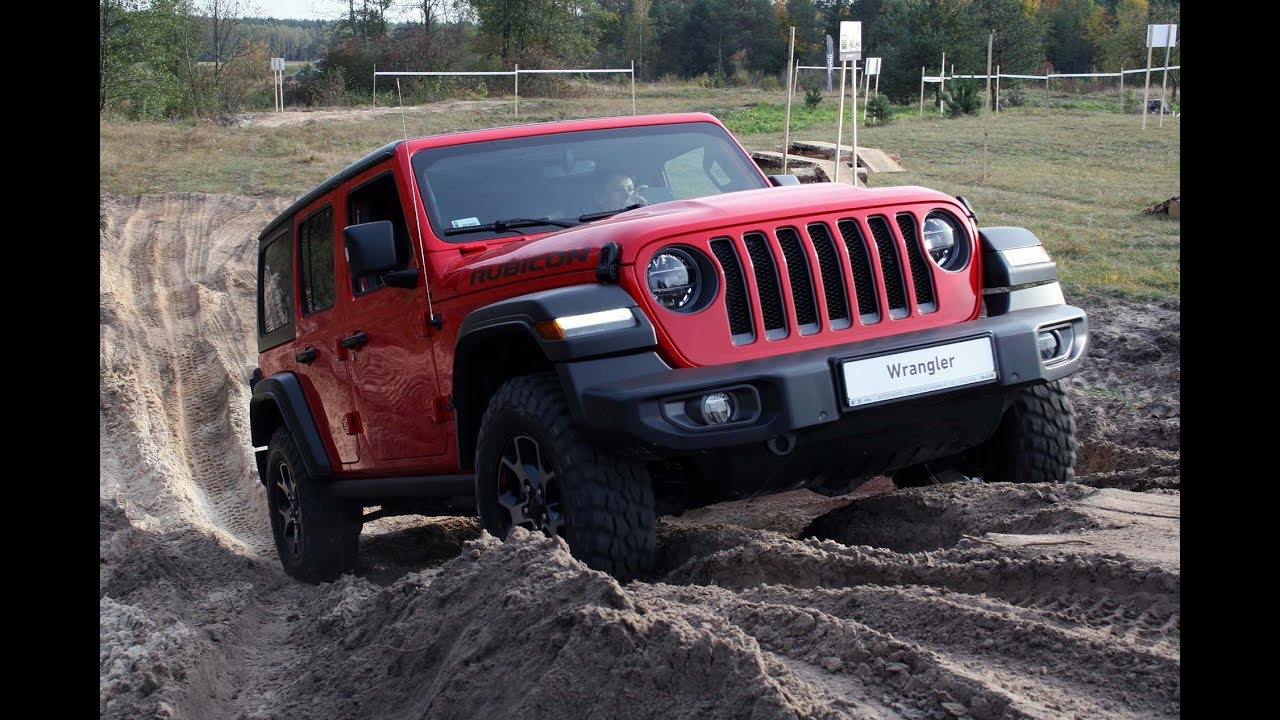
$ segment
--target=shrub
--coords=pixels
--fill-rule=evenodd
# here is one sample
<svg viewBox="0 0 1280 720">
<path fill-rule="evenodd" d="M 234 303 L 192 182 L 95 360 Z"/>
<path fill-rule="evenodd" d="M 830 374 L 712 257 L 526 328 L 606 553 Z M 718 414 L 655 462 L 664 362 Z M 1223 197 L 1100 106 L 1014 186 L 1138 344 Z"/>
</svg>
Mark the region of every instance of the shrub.
<svg viewBox="0 0 1280 720">
<path fill-rule="evenodd" d="M 782 85 L 776 76 L 777 75 L 767 74 L 760 78 L 759 87 L 762 91 L 771 92 L 777 91 L 781 89 Z"/>
<path fill-rule="evenodd" d="M 1026 105 L 1026 96 L 1021 86 L 1015 85 L 1008 90 L 1002 93 L 1003 97 L 1000 101 L 1001 107 L 1020 107 Z"/>
<path fill-rule="evenodd" d="M 1132 89 L 1125 89 L 1122 101 L 1122 113 L 1134 113 L 1140 110 L 1139 104 L 1137 100 L 1135 91 Z"/>
<path fill-rule="evenodd" d="M 724 88 L 727 83 L 727 79 L 722 69 L 718 68 L 711 74 L 703 73 L 693 78 L 691 82 L 700 87 L 714 89 Z"/>
<path fill-rule="evenodd" d="M 341 66 L 330 66 L 316 84 L 312 98 L 314 104 L 324 106 L 339 106 L 346 100 L 346 90 L 347 80 L 346 69 Z"/>
<path fill-rule="evenodd" d="M 976 114 L 982 106 L 982 97 L 977 91 L 976 86 L 972 81 L 964 80 L 955 80 L 952 84 L 950 89 L 943 94 L 946 116 L 951 117 Z"/>
<path fill-rule="evenodd" d="M 823 100 L 823 94 L 821 89 L 815 86 L 811 86 L 805 90 L 804 102 L 808 108 L 813 109 Z"/>
<path fill-rule="evenodd" d="M 867 124 L 888 124 L 892 119 L 892 106 L 889 98 L 885 95 L 881 95 L 877 94 L 869 99 L 867 103 L 866 113 L 867 117 Z"/>
</svg>

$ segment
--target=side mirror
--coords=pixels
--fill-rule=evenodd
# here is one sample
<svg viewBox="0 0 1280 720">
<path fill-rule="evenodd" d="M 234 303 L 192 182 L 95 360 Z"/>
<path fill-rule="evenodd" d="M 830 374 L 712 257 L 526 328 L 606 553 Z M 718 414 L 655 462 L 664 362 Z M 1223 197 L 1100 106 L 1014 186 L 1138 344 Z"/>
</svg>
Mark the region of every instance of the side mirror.
<svg viewBox="0 0 1280 720">
<path fill-rule="evenodd" d="M 777 174 L 775 175 L 769 175 L 768 177 L 772 185 L 775 186 L 800 185 L 801 183 L 798 177 L 788 174 Z"/>
<path fill-rule="evenodd" d="M 418 268 L 405 268 L 409 258 L 403 256 L 396 241 L 393 224 L 389 221 L 384 220 L 348 226 L 343 231 L 349 266 L 354 277 L 374 273 L 378 274 L 388 286 L 410 288 L 416 287 L 419 272 Z"/>
<path fill-rule="evenodd" d="M 406 258 L 398 257 L 393 225 L 390 221 L 383 220 L 348 226 L 343 231 L 348 262 L 354 276 L 391 271 L 402 267 Z"/>
</svg>

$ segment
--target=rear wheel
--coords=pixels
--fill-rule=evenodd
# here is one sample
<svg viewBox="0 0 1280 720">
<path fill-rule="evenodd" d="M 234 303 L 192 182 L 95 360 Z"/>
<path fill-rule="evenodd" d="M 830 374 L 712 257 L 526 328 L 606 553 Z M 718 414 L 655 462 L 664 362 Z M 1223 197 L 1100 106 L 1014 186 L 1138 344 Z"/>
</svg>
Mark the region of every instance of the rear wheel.
<svg viewBox="0 0 1280 720">
<path fill-rule="evenodd" d="M 477 509 L 484 529 L 504 540 L 515 525 L 567 540 L 571 553 L 592 568 L 610 573 L 623 582 L 651 569 L 654 559 L 655 537 L 654 497 L 650 477 L 644 465 L 621 458 L 586 441 L 573 423 L 559 383 L 554 374 L 537 374 L 510 379 L 495 393 L 484 416 L 477 441 L 476 468 Z"/>
<path fill-rule="evenodd" d="M 317 481 L 308 474 L 300 453 L 290 433 L 282 427 L 275 431 L 269 443 L 266 485 L 271 523 L 277 551 L 285 571 L 296 579 L 311 583 L 330 581 L 345 572 L 353 572 L 357 566 L 359 536 L 362 525 L 361 508 L 334 498 L 328 484 Z"/>
<path fill-rule="evenodd" d="M 956 456 L 902 469 L 894 473 L 893 478 L 897 487 L 914 487 L 978 477 L 987 482 L 1068 483 L 1073 481 L 1077 446 L 1074 413 L 1064 381 L 1059 381 L 1028 387 L 1018 391 L 992 437 L 977 447 Z"/>
</svg>

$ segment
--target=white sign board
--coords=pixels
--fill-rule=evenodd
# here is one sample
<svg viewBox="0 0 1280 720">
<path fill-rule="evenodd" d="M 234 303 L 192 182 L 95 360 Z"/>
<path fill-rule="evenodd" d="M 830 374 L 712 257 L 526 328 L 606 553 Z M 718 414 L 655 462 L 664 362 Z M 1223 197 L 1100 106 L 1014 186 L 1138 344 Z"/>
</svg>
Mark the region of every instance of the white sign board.
<svg viewBox="0 0 1280 720">
<path fill-rule="evenodd" d="M 1148 26 L 1147 41 L 1147 47 L 1154 48 L 1169 48 L 1176 47 L 1177 33 L 1177 24 L 1152 24 Z"/>
<path fill-rule="evenodd" d="M 285 67 L 285 59 L 273 57 L 271 60 L 271 71 L 284 71 Z"/>
<path fill-rule="evenodd" d="M 869 76 L 874 75 L 878 75 L 880 71 L 880 66 L 881 58 L 875 57 L 877 58 L 867 58 L 864 64 L 864 75 Z"/>
<path fill-rule="evenodd" d="M 861 21 L 842 21 L 840 25 L 839 42 L 839 61 L 861 60 L 862 50 Z"/>
</svg>

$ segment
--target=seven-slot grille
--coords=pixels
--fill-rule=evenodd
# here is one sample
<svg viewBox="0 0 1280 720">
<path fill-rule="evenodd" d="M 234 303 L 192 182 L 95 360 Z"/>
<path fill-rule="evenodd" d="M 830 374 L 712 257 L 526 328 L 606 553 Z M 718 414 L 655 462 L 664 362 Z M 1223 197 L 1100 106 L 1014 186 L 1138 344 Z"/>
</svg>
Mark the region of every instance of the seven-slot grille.
<svg viewBox="0 0 1280 720">
<path fill-rule="evenodd" d="M 741 234 L 741 244 L 726 236 L 710 239 L 710 248 L 725 276 L 725 306 L 734 345 L 752 344 L 757 339 L 752 318 L 751 291 L 757 293 L 767 339 L 776 340 L 790 335 L 786 305 L 792 307 L 801 336 L 816 333 L 823 328 L 837 330 L 851 327 L 855 313 L 861 325 L 878 324 L 886 312 L 894 320 L 911 315 L 907 284 L 914 290 L 914 310 L 922 315 L 937 310 L 931 267 L 922 250 L 914 215 L 899 212 L 892 223 L 885 215 L 870 215 L 864 219 L 840 218 L 834 225 L 821 221 L 779 227 L 772 233 L 755 229 Z M 906 250 L 905 263 L 893 231 L 895 223 Z M 854 286 L 849 288 L 843 266 L 848 265 Z M 784 296 L 783 276 L 789 281 L 790 296 Z M 819 295 L 825 302 L 825 309 L 818 302 Z M 887 299 L 887 309 L 880 306 Z"/>
</svg>

